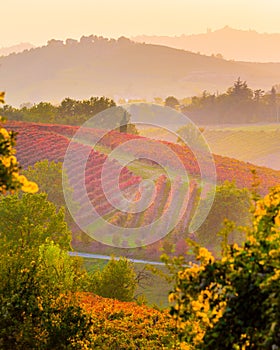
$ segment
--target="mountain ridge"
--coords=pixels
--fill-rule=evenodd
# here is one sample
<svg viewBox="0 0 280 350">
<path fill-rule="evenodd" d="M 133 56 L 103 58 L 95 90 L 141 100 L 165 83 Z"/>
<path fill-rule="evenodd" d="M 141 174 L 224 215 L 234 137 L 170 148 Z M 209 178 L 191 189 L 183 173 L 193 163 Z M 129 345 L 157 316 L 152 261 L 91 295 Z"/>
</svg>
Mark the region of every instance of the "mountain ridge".
<svg viewBox="0 0 280 350">
<path fill-rule="evenodd" d="M 1 47 L 0 50 L 0 56 L 7 56 L 13 53 L 19 53 L 24 51 L 25 50 L 29 50 L 36 47 L 33 44 L 26 42 L 22 43 L 21 43 L 6 47 Z"/>
<path fill-rule="evenodd" d="M 254 30 L 245 30 L 235 29 L 228 26 L 213 31 L 209 28 L 206 33 L 192 34 L 183 34 L 180 36 L 168 36 L 146 35 L 133 36 L 131 39 L 137 42 L 143 42 L 155 44 L 161 44 L 169 47 L 178 48 L 195 52 L 200 52 L 207 55 L 221 55 L 225 58 L 241 61 L 264 62 L 280 62 L 280 33 L 260 33 Z"/>
</svg>

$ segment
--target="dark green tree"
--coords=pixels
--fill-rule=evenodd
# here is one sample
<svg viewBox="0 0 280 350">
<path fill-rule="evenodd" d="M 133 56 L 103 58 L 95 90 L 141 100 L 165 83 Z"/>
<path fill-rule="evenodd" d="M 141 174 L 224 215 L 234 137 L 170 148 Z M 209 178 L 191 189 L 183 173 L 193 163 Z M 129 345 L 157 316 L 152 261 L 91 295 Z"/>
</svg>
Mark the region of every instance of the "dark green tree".
<svg viewBox="0 0 280 350">
<path fill-rule="evenodd" d="M 173 96 L 169 96 L 165 99 L 164 103 L 166 107 L 167 106 L 174 109 L 178 108 L 180 105 L 179 101 Z"/>
<path fill-rule="evenodd" d="M 103 297 L 112 298 L 117 299 L 121 301 L 132 301 L 133 299 L 137 284 L 136 274 L 134 270 L 133 265 L 130 261 L 125 258 L 120 258 L 119 260 L 112 258 L 102 271 L 98 271 L 92 274 L 89 288 L 95 293 Z"/>
</svg>

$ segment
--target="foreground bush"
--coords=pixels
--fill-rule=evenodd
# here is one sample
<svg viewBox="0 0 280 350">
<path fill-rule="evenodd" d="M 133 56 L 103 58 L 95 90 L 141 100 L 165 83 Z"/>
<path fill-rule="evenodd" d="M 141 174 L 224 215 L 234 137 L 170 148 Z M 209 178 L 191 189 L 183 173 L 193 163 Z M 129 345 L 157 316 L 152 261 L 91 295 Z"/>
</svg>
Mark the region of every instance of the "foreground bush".
<svg viewBox="0 0 280 350">
<path fill-rule="evenodd" d="M 175 322 L 172 320 L 167 311 L 161 312 L 146 306 L 140 306 L 133 302 L 123 302 L 112 299 L 103 298 L 89 293 L 79 293 L 82 308 L 88 312 L 92 319 L 92 334 L 91 343 L 92 349 L 116 350 L 129 349 L 174 349 L 175 333 Z"/>
<path fill-rule="evenodd" d="M 8 192 L 14 193 L 16 191 L 20 189 L 25 192 L 34 193 L 38 192 L 38 187 L 36 183 L 27 180 L 27 179 L 24 175 L 20 174 L 20 166 L 15 155 L 16 152 L 14 148 L 16 141 L 16 134 L 12 131 L 8 131 L 1 125 L 5 120 L 0 116 L 0 193 L 5 194 Z M 0 91 L 0 103 L 4 103 L 4 93 Z"/>
<path fill-rule="evenodd" d="M 229 349 L 278 349 L 280 342 L 280 186 L 271 191 L 264 199 L 258 201 L 255 208 L 253 226 L 247 229 L 247 239 L 241 247 L 236 244 L 230 245 L 225 242 L 227 237 L 226 230 L 224 236 L 223 255 L 221 260 L 215 260 L 207 249 L 195 246 L 196 256 L 200 264 L 194 264 L 189 268 L 182 268 L 176 274 L 176 285 L 169 297 L 170 301 L 174 303 L 171 312 L 178 325 L 178 331 L 180 340 L 184 349 Z"/>
<path fill-rule="evenodd" d="M 118 260 L 114 258 L 111 259 L 102 271 L 97 271 L 93 273 L 89 274 L 89 285 L 87 290 L 93 292 L 93 293 L 106 298 L 111 298 L 116 299 L 122 301 L 133 301 L 136 288 L 137 288 L 136 274 L 134 270 L 133 263 L 125 258 L 121 258 Z"/>
<path fill-rule="evenodd" d="M 40 246 L 40 251 L 27 247 L 23 249 L 7 249 L 0 252 L 1 261 L 0 276 L 1 280 L 0 291 L 0 349 L 84 349 L 85 340 L 89 339 L 91 321 L 90 317 L 79 305 L 73 292 L 77 287 L 82 274 L 78 274 L 76 261 L 71 258 L 56 245 L 51 242 Z"/>
</svg>

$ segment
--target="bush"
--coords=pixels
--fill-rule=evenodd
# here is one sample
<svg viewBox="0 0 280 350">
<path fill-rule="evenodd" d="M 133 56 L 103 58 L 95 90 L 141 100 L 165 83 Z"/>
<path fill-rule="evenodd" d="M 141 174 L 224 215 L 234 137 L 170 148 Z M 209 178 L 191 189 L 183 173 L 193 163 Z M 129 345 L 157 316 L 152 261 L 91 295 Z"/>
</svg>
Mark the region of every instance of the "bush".
<svg viewBox="0 0 280 350">
<path fill-rule="evenodd" d="M 132 301 L 134 296 L 135 291 L 137 286 L 136 278 L 136 274 L 134 270 L 133 265 L 128 259 L 122 258 L 119 260 L 112 258 L 102 271 L 95 272 L 91 275 L 91 279 L 89 289 L 96 294 L 100 296 L 110 298 L 117 299 L 121 301 Z"/>
<path fill-rule="evenodd" d="M 1 249 L 1 256 L 0 277 L 1 281 L 0 290 L 0 348 L 9 349 L 64 349 L 68 348 L 75 349 L 85 349 L 80 345 L 90 329 L 91 319 L 80 307 L 73 293 L 82 285 L 83 277 L 83 272 L 79 270 L 78 262 L 52 242 L 48 242 L 40 247 L 19 247 L 12 249 Z"/>
<path fill-rule="evenodd" d="M 55 205 L 47 200 L 47 194 L 34 194 L 26 193 L 21 196 L 15 195 L 10 195 L 0 199 L 0 237 L 5 238 L 6 242 L 11 242 L 12 245 L 30 246 L 34 245 L 38 246 L 44 243 L 46 238 L 50 238 L 60 245 L 60 247 L 68 250 L 71 249 L 71 234 L 64 219 L 64 210 L 61 208 L 58 212 Z"/>
<path fill-rule="evenodd" d="M 14 193 L 16 191 L 20 189 L 24 191 L 24 192 L 35 193 L 38 191 L 38 187 L 36 183 L 27 180 L 27 179 L 24 175 L 20 175 L 20 166 L 15 156 L 15 151 L 14 147 L 16 142 L 16 134 L 12 131 L 8 131 L 4 128 L 0 126 L 0 193 L 6 194 L 8 192 Z M 0 91 L 0 103 L 4 103 L 4 93 Z M 0 123 L 4 123 L 4 120 L 0 115 Z"/>
<path fill-rule="evenodd" d="M 171 313 L 178 322 L 178 334 L 183 347 L 187 349 L 276 349 L 280 342 L 280 203 L 280 186 L 270 191 L 268 195 L 256 203 L 252 228 L 246 229 L 247 237 L 241 247 L 236 244 L 228 244 L 226 240 L 228 232 L 224 229 L 224 240 L 222 256 L 221 260 L 216 260 L 207 249 L 194 244 L 194 249 L 196 257 L 200 264 L 191 264 L 191 268 L 184 268 L 181 263 L 180 270 L 175 274 L 176 280 L 174 289 L 169 296 L 169 300 L 174 303 L 171 309 Z M 168 262 L 174 265 L 178 260 Z"/>
</svg>

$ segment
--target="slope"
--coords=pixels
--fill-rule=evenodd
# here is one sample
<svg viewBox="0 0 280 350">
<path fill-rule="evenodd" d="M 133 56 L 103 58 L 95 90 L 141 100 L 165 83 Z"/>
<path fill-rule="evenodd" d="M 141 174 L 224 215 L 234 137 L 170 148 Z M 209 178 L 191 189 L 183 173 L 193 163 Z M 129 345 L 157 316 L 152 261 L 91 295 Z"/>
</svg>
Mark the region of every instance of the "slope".
<svg viewBox="0 0 280 350">
<path fill-rule="evenodd" d="M 207 140 L 213 153 L 233 158 L 271 168 L 276 170 L 280 170 L 280 144 L 279 140 L 280 134 L 280 128 L 276 125 L 272 126 L 246 127 L 226 128 L 222 129 L 216 128 L 205 129 L 204 136 Z"/>
</svg>

